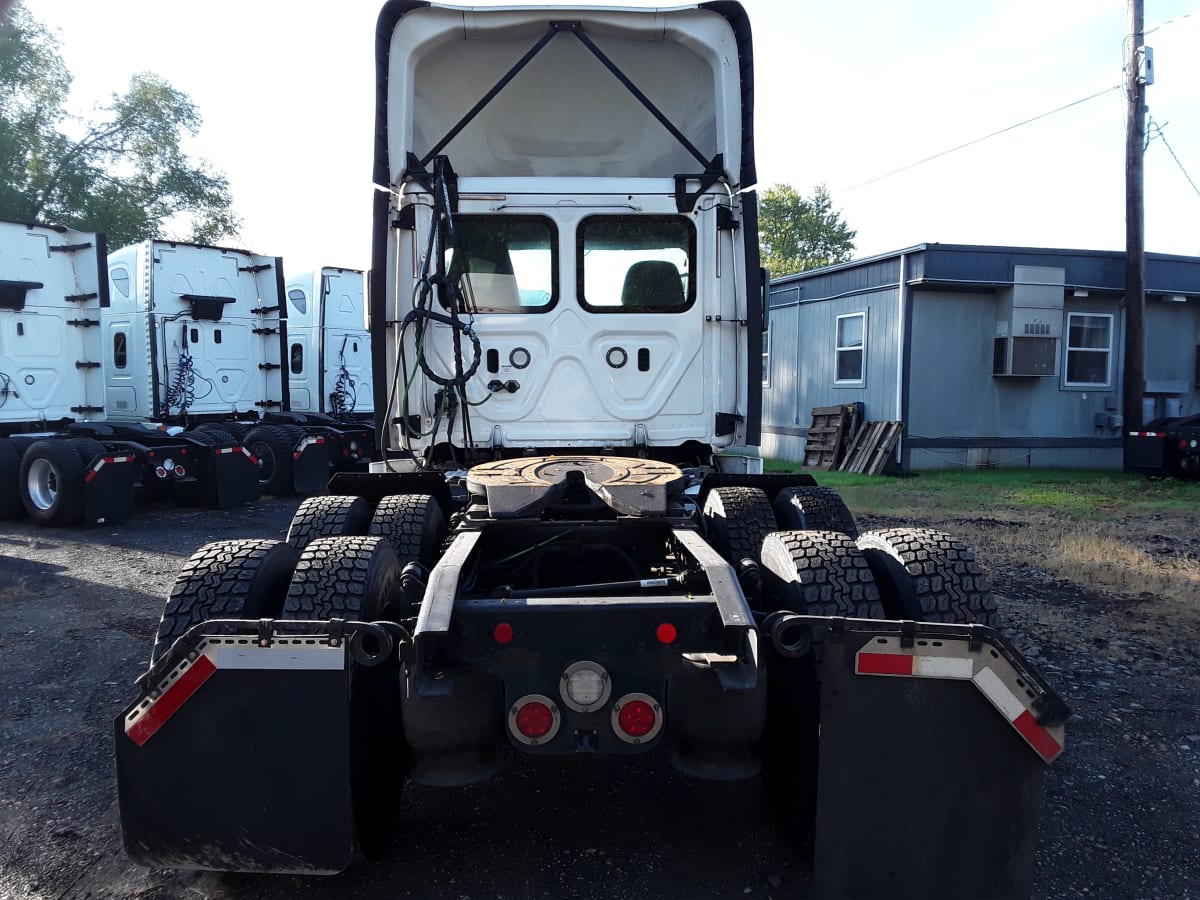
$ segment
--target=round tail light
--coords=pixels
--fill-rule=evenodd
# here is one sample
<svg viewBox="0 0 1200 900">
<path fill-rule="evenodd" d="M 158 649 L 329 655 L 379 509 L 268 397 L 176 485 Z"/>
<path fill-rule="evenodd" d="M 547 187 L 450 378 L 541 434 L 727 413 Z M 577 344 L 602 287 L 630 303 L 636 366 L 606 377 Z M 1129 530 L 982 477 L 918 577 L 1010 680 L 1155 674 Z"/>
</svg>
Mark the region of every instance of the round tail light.
<svg viewBox="0 0 1200 900">
<path fill-rule="evenodd" d="M 162 466 L 157 466 L 154 471 L 157 478 L 161 479 L 165 479 L 167 475 L 166 469 Z"/>
<path fill-rule="evenodd" d="M 646 694 L 638 693 L 630 693 L 620 698 L 614 705 L 612 713 L 613 728 L 618 737 L 624 741 L 635 744 L 646 742 L 655 738 L 661 730 L 663 722 L 661 705 L 653 698 Z"/>
<path fill-rule="evenodd" d="M 508 718 L 510 732 L 517 741 L 530 746 L 535 746 L 549 741 L 556 735 L 561 723 L 561 715 L 557 705 L 548 697 L 538 694 L 530 694 L 518 699 L 510 708 Z"/>
<path fill-rule="evenodd" d="M 611 694 L 611 680 L 607 672 L 600 664 L 590 661 L 581 661 L 571 664 L 563 673 L 560 680 L 560 692 L 564 702 L 568 707 L 578 712 L 586 713 L 595 711 L 604 706 Z"/>
<path fill-rule="evenodd" d="M 186 471 L 182 465 L 176 465 L 174 469 L 175 476 L 182 477 L 186 474 Z"/>
</svg>

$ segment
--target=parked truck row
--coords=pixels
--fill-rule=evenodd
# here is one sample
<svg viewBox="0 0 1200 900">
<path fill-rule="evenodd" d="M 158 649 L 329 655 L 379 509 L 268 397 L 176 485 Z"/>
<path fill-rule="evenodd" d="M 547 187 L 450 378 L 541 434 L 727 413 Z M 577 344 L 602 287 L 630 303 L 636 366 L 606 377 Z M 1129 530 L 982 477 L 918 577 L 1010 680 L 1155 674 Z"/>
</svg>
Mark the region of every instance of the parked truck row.
<svg viewBox="0 0 1200 900">
<path fill-rule="evenodd" d="M 375 456 L 369 341 L 364 322 L 363 272 L 332 267 L 285 278 L 281 259 L 234 249 L 154 240 L 108 252 L 105 236 L 42 224 L 0 222 L 0 518 L 25 514 L 40 525 L 115 524 L 131 516 L 136 498 L 169 498 L 182 506 L 236 506 L 269 494 L 309 493 L 324 489 L 331 472 L 357 467 Z"/>
</svg>

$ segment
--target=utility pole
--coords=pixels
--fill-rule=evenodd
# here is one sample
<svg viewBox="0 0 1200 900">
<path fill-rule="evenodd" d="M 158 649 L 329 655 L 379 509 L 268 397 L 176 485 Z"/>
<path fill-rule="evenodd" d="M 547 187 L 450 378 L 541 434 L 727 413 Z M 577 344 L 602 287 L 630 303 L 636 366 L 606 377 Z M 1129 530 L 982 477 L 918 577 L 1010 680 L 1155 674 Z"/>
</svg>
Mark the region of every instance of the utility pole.
<svg viewBox="0 0 1200 900">
<path fill-rule="evenodd" d="M 1144 395 L 1145 373 L 1144 311 L 1145 305 L 1144 218 L 1144 154 L 1146 127 L 1145 87 L 1152 78 L 1151 60 L 1144 47 L 1143 0 L 1128 0 L 1128 28 L 1125 58 L 1125 86 L 1127 101 L 1126 132 L 1126 200 L 1125 325 L 1123 398 L 1124 432 L 1141 430 L 1143 423 L 1142 399 Z"/>
</svg>

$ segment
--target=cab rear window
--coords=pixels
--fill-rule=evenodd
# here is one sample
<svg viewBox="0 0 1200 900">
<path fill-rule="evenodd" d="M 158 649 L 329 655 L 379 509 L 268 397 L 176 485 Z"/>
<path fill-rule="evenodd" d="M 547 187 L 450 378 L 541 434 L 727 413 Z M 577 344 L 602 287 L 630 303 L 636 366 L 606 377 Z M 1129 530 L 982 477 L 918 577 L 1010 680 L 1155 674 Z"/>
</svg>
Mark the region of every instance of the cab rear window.
<svg viewBox="0 0 1200 900">
<path fill-rule="evenodd" d="M 638 215 L 590 216 L 582 221 L 577 233 L 578 270 L 577 285 L 581 306 L 595 312 L 634 312 L 657 313 L 684 311 L 694 303 L 695 287 L 690 274 L 694 267 L 695 231 L 690 219 L 680 216 Z"/>
<path fill-rule="evenodd" d="M 552 220 L 539 216 L 463 215 L 455 218 L 455 246 L 446 251 L 445 261 L 447 276 L 459 289 L 467 310 L 480 313 L 535 313 L 550 309 L 558 299 L 556 286 L 558 268 L 555 227 Z"/>
</svg>

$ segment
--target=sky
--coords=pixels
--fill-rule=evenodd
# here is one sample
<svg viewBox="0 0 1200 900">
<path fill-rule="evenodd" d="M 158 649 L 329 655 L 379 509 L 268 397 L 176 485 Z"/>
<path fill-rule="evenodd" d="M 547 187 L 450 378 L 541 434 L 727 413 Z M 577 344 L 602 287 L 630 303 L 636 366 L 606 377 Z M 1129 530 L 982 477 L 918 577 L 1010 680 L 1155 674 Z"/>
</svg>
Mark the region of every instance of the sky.
<svg viewBox="0 0 1200 900">
<path fill-rule="evenodd" d="M 805 194 L 824 183 L 849 226 L 857 231 L 856 258 L 929 242 L 1114 250 L 1125 247 L 1125 98 L 1120 86 L 1128 0 L 844 0 L 839 4 L 800 0 L 744 0 L 754 34 L 758 186 L 788 183 Z M 370 263 L 374 97 L 374 27 L 381 1 L 348 0 L 334 4 L 297 0 L 208 0 L 204 4 L 151 0 L 25 0 L 31 14 L 58 33 L 65 63 L 74 76 L 71 109 L 86 116 L 141 71 L 153 71 L 190 96 L 205 121 L 186 149 L 227 175 L 243 229 L 231 245 L 282 258 L 290 273 L 329 265 L 366 269 Z M 1154 49 L 1156 79 L 1146 91 L 1150 117 L 1162 130 L 1145 152 L 1145 247 L 1150 252 L 1200 255 L 1200 0 L 1145 0 L 1146 43 Z M 1096 94 L 1100 96 L 952 152 L 947 151 Z"/>
</svg>

